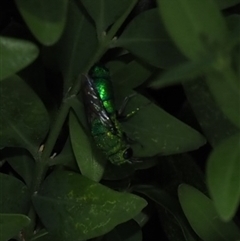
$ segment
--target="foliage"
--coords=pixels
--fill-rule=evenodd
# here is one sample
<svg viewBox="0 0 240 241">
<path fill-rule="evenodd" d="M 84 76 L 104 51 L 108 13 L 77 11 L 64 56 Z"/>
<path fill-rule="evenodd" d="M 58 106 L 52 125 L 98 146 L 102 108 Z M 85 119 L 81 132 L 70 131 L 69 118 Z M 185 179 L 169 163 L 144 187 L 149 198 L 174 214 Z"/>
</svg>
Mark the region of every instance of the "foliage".
<svg viewBox="0 0 240 241">
<path fill-rule="evenodd" d="M 0 241 L 14 240 L 23 241 L 117 240 L 128 241 L 154 240 L 185 241 L 240 240 L 239 218 L 240 188 L 240 86 L 239 82 L 240 70 L 240 16 L 236 14 L 223 14 L 227 8 L 240 4 L 240 0 L 174 0 L 157 0 L 150 8 L 139 10 L 145 1 L 128 0 L 73 0 L 69 1 L 43 0 L 4 1 L 5 6 L 1 8 L 0 65 L 0 156 Z M 117 166 L 112 165 L 95 146 L 90 135 L 81 96 L 81 80 L 94 64 L 103 62 L 110 70 L 115 98 L 116 109 L 119 109 L 125 97 L 134 94 L 124 110 L 126 114 L 139 109 L 132 117 L 121 123 L 134 151 L 134 163 Z M 184 101 L 178 101 L 179 92 Z"/>
</svg>

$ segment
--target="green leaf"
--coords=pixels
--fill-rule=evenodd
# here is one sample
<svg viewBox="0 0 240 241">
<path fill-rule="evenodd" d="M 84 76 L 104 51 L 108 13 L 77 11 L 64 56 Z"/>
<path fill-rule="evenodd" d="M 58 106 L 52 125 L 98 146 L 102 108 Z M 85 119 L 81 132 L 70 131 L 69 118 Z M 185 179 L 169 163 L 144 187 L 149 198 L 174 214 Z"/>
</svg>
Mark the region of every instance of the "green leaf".
<svg viewBox="0 0 240 241">
<path fill-rule="evenodd" d="M 26 216 L 25 215 L 15 214 L 0 214 L 0 231 L 1 229 L 0 241 L 4 241 L 8 240 L 12 238 L 20 232 L 23 228 L 28 226 L 29 225 L 31 220 Z"/>
<path fill-rule="evenodd" d="M 189 62 L 185 62 L 167 70 L 162 73 L 162 72 L 156 76 L 152 82 L 149 86 L 153 88 L 161 88 L 173 85 L 182 83 L 184 81 L 189 81 L 193 79 L 202 75 L 211 66 L 213 62 L 212 60 L 208 58 L 208 59 L 204 58 L 203 60 Z"/>
<path fill-rule="evenodd" d="M 74 1 L 69 1 L 68 17 L 65 30 L 60 40 L 51 51 L 47 50 L 56 60 L 64 78 L 64 89 L 68 90 L 72 82 L 77 78 L 80 73 L 84 73 L 88 71 L 86 68 L 88 65 L 92 57 L 95 53 L 97 45 L 97 38 L 95 28 L 89 20 L 88 16 L 85 15 L 83 7 L 77 6 Z"/>
<path fill-rule="evenodd" d="M 140 85 L 145 81 L 151 76 L 153 72 L 153 68 L 152 68 L 134 60 L 127 64 L 114 71 L 112 71 L 111 67 L 115 68 L 114 67 L 114 65 L 118 65 L 118 61 L 114 61 L 107 63 L 110 68 L 111 77 L 113 81 L 114 86 L 116 81 L 117 83 L 116 85 L 118 89 L 120 87 L 122 88 L 121 89 L 126 87 L 126 85 L 128 89 L 132 89 L 135 88 Z M 113 93 L 118 92 L 119 92 L 117 88 Z M 123 100 L 124 99 L 120 100 L 123 101 Z"/>
<path fill-rule="evenodd" d="M 101 163 L 95 158 L 90 140 L 90 139 L 86 134 L 78 120 L 75 115 L 71 112 L 70 115 L 69 123 L 70 131 L 70 135 L 72 146 L 77 162 L 77 163 L 82 174 L 92 180 L 96 181 L 100 181 L 102 177 L 104 170 L 105 163 Z"/>
<path fill-rule="evenodd" d="M 134 155 L 141 156 L 152 156 L 157 154 L 168 155 L 185 152 L 198 148 L 205 143 L 204 139 L 199 133 L 176 119 L 149 101 L 144 97 L 140 95 L 136 95 L 131 98 L 127 104 L 124 114 L 128 114 L 135 111 L 137 112 L 124 122 L 121 123 L 127 135 L 134 142 L 132 146 L 134 150 Z M 113 79 L 113 83 L 115 98 L 117 109 L 120 107 L 125 97 L 130 95 L 133 93 L 132 88 L 141 83 L 150 76 L 150 71 L 145 69 L 136 62 L 132 62 L 116 71 L 112 77 Z M 136 73 L 137 69 L 141 74 Z M 126 77 L 128 81 L 124 81 Z M 150 115 L 152 119 L 148 119 Z M 136 111 L 138 108 L 141 110 Z"/>
<path fill-rule="evenodd" d="M 112 240 L 119 241 L 142 241 L 142 233 L 140 228 L 138 224 L 133 220 L 129 220 L 129 221 L 119 225 L 116 227 L 114 229 L 104 236 L 103 241 L 114 241 Z"/>
<path fill-rule="evenodd" d="M 237 75 L 230 65 L 226 67 L 224 63 L 224 66 L 219 66 L 219 71 L 213 72 L 208 74 L 206 82 L 216 102 L 224 114 L 230 119 L 233 124 L 240 128 L 240 112 L 239 114 L 240 106 L 240 93 L 239 89 L 240 87 L 239 83 L 239 79 Z M 226 65 L 228 65 L 227 62 Z"/>
<path fill-rule="evenodd" d="M 58 165 L 63 165 L 71 169 L 72 170 L 79 171 L 79 167 L 77 165 L 75 157 L 73 152 L 71 143 L 70 138 L 68 138 L 62 150 L 59 154 L 57 152 L 57 155 L 49 161 L 49 166 Z"/>
<path fill-rule="evenodd" d="M 32 181 L 34 166 L 34 161 L 33 159 L 25 149 L 20 149 L 16 150 L 15 148 L 13 155 L 5 159 L 7 160 L 7 161 L 16 172 L 21 176 L 28 187 L 30 187 Z"/>
<path fill-rule="evenodd" d="M 219 51 L 226 42 L 227 35 L 227 31 L 226 24 L 218 9 L 216 4 L 212 1 L 206 0 L 197 1 L 199 0 L 177 0 L 173 1 L 163 0 L 158 0 L 159 10 L 160 14 L 167 29 L 172 39 L 182 53 L 188 58 L 193 60 L 197 60 L 206 55 L 211 51 L 214 52 Z"/>
<path fill-rule="evenodd" d="M 231 39 L 228 44 L 230 48 L 230 49 L 240 43 L 240 15 L 236 14 L 232 14 L 226 18 L 227 24 L 230 31 L 231 37 Z"/>
<path fill-rule="evenodd" d="M 4 127 L 0 132 L 0 147 L 21 147 L 25 148 L 30 151 L 33 156 L 38 155 L 38 150 L 39 146 L 45 137 L 47 133 L 49 125 L 49 120 L 47 111 L 41 101 L 35 93 L 29 87 L 22 79 L 17 76 L 13 76 L 1 82 L 1 94 L 0 92 L 1 105 L 0 126 Z"/>
<path fill-rule="evenodd" d="M 31 241 L 60 241 L 54 237 L 50 235 L 49 234 L 46 230 L 47 229 L 43 229 L 39 231 L 32 236 Z"/>
<path fill-rule="evenodd" d="M 105 234 L 119 224 L 127 221 L 134 217 L 138 213 L 146 206 L 146 201 L 143 199 L 134 195 L 126 193 L 119 193 L 108 188 L 100 184 L 94 182 L 76 173 L 64 171 L 58 171 L 51 174 L 44 182 L 37 195 L 33 197 L 33 202 L 38 214 L 46 228 L 53 234 L 60 238 L 58 239 L 64 241 L 74 240 L 77 236 L 79 240 L 85 240 Z"/>
<path fill-rule="evenodd" d="M 215 146 L 222 141 L 234 134 L 238 131 L 237 127 L 232 124 L 219 108 L 216 103 L 204 80 L 203 79 L 199 79 L 194 81 L 188 82 L 184 82 L 183 85 L 185 93 L 199 123 L 209 143 L 213 146 Z"/>
<path fill-rule="evenodd" d="M 101 0 L 97 1 L 93 0 L 83 0 L 82 3 L 85 7 L 90 15 L 93 19 L 96 25 L 97 30 L 99 38 L 103 37 L 103 32 L 107 30 L 107 28 L 119 18 L 124 12 L 131 3 L 131 1 L 127 0 L 116 1 L 108 0 Z"/>
<path fill-rule="evenodd" d="M 179 185 L 178 193 L 180 202 L 183 210 L 189 222 L 193 229 L 198 235 L 202 239 L 205 241 L 234 241 L 240 239 L 240 231 L 234 222 L 225 222 L 221 221 L 217 213 L 211 200 L 203 194 L 196 189 L 186 184 Z"/>
<path fill-rule="evenodd" d="M 158 154 L 165 155 L 180 153 L 197 148 L 205 143 L 203 137 L 197 132 L 176 119 L 165 112 L 142 96 L 136 95 L 130 99 L 124 112 L 126 115 L 140 108 L 133 116 L 122 123 L 127 135 L 133 140 L 134 153 L 141 156 L 150 156 Z M 151 75 L 151 71 L 137 62 L 133 61 L 126 65 L 125 65 L 113 74 L 112 78 L 117 109 L 120 108 L 125 97 L 130 96 L 133 92 L 131 89 L 141 84 Z M 172 146 L 167 147 L 164 145 L 168 143 Z M 179 146 L 180 150 L 175 148 Z M 149 118 L 151 115 L 151 121 Z"/>
<path fill-rule="evenodd" d="M 47 45 L 52 45 L 58 41 L 64 29 L 65 24 L 66 20 L 68 1 L 62 0 L 40 0 L 42 1 L 34 0 L 16 0 L 15 2 L 18 8 L 18 9 L 29 28 L 33 34 L 42 44 Z"/>
<path fill-rule="evenodd" d="M 236 212 L 240 202 L 240 162 L 239 164 L 240 156 L 240 148 L 239 150 L 240 142 L 240 133 L 229 138 L 222 142 L 214 149 L 209 158 L 208 162 L 207 173 L 207 177 L 209 189 L 215 205 L 216 209 L 220 216 L 224 221 L 228 221 L 232 219 Z"/>
<path fill-rule="evenodd" d="M 229 8 L 240 3 L 240 0 L 215 0 L 215 1 L 219 7 L 220 9 L 224 9 Z"/>
<path fill-rule="evenodd" d="M 24 68 L 34 61 L 37 57 L 39 52 L 37 46 L 32 43 L 28 41 L 1 36 L 0 39 L 0 49 L 1 69 L 0 80 L 2 80 L 14 74 L 20 70 Z"/>
<path fill-rule="evenodd" d="M 140 186 L 136 186 L 132 189 L 136 192 L 139 192 L 145 195 L 155 202 L 163 208 L 165 213 L 168 212 L 171 216 L 173 220 L 172 222 L 180 227 L 183 235 L 184 235 L 185 241 L 195 241 L 194 236 L 195 236 L 184 215 L 178 202 L 166 192 L 160 189 L 153 186 L 145 185 L 138 185 Z M 181 241 L 180 237 L 177 238 Z M 171 224 L 171 227 L 173 227 L 173 224 Z"/>
<path fill-rule="evenodd" d="M 136 144 L 133 144 L 134 152 L 137 156 L 153 156 L 157 154 L 164 155 L 169 155 L 186 152 L 196 149 L 205 144 L 205 140 L 203 136 L 199 133 L 193 129 L 169 114 L 154 104 L 149 102 L 146 98 L 140 95 L 136 95 L 130 100 L 128 105 L 127 105 L 125 113 L 129 113 L 139 108 L 141 109 L 135 113 L 132 117 L 122 124 L 126 133 Z"/>
<path fill-rule="evenodd" d="M 48 86 L 53 86 L 55 82 L 55 78 L 49 78 L 48 72 L 46 71 L 46 67 L 43 63 L 41 58 L 38 58 L 36 61 L 26 68 L 19 72 L 19 77 L 23 79 L 28 85 L 38 96 L 43 102 L 49 112 L 49 113 L 52 117 L 55 110 L 56 113 L 58 110 L 58 105 L 55 94 L 52 94 L 51 90 L 53 90 Z M 58 88 L 60 87 L 58 87 L 54 89 L 56 94 L 58 93 Z M 42 51 L 41 54 L 42 56 Z"/>
<path fill-rule="evenodd" d="M 125 48 L 138 57 L 142 59 L 148 63 L 157 67 L 167 67 L 172 66 L 184 60 L 185 59 L 178 51 L 171 41 L 159 17 L 157 9 L 153 9 L 144 12 L 135 17 L 129 24 L 126 29 L 121 36 L 117 40 L 113 42 L 113 47 L 121 47 Z"/>
<path fill-rule="evenodd" d="M 0 198 L 0 213 L 19 213 L 24 214 L 28 211 L 30 203 L 30 195 L 28 190 L 24 183 L 12 176 L 0 173 L 0 188 L 1 186 L 0 192 L 0 196 L 5 198 Z"/>
</svg>

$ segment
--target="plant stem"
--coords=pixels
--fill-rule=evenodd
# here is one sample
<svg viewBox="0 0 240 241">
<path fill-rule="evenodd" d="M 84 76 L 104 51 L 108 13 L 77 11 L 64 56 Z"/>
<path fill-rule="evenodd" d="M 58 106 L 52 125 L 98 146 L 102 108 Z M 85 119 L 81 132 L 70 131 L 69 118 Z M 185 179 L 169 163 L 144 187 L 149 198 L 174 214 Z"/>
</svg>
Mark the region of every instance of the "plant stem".
<svg viewBox="0 0 240 241">
<path fill-rule="evenodd" d="M 41 183 L 46 173 L 48 166 L 48 161 L 58 137 L 60 132 L 69 112 L 70 105 L 67 100 L 78 93 L 80 89 L 81 82 L 78 77 L 72 88 L 70 88 L 63 100 L 59 110 L 58 116 L 53 124 L 46 142 L 44 148 L 42 155 L 38 160 L 36 165 L 35 180 L 32 187 L 32 193 L 38 190 Z M 115 22 L 110 30 L 106 36 L 99 44 L 99 46 L 93 57 L 82 73 L 87 73 L 92 66 L 103 56 L 108 49 L 111 42 L 113 38 L 137 2 L 137 0 L 133 0 L 122 16 Z"/>
<path fill-rule="evenodd" d="M 107 34 L 102 40 L 99 44 L 97 51 L 87 66 L 84 72 L 86 72 L 87 73 L 92 66 L 103 56 L 110 46 L 111 43 L 117 32 L 124 22 L 136 4 L 138 0 L 132 0 L 131 4 L 128 7 L 124 13 L 113 25 Z"/>
<path fill-rule="evenodd" d="M 81 86 L 81 82 L 78 77 L 72 87 L 68 91 L 63 99 L 57 116 L 51 128 L 46 142 L 42 153 L 36 157 L 36 162 L 34 176 L 31 186 L 30 191 L 33 196 L 39 189 L 42 182 L 43 181 L 48 169 L 49 160 L 58 137 L 64 123 L 68 115 L 70 107 L 70 103 L 69 99 L 78 94 Z M 137 2 L 137 0 L 133 0 L 122 16 L 115 22 L 110 30 L 106 36 L 99 44 L 98 48 L 93 57 L 86 67 L 83 73 L 87 73 L 94 64 L 99 61 L 108 49 L 112 41 L 118 30 L 124 22 L 131 11 Z M 26 229 L 26 232 L 28 235 L 33 232 L 35 225 L 35 221 L 36 215 L 35 211 L 32 206 L 29 212 L 32 219 L 32 223 L 29 228 Z"/>
</svg>

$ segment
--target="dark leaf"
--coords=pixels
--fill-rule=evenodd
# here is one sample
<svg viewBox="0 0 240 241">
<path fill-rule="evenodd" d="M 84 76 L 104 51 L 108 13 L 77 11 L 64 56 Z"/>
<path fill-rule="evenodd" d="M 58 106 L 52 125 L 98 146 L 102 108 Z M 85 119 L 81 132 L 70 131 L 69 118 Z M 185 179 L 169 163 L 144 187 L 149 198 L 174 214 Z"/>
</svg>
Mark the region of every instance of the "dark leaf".
<svg viewBox="0 0 240 241">
<path fill-rule="evenodd" d="M 77 80 L 78 75 L 87 71 L 89 71 L 86 68 L 90 60 L 94 54 L 96 50 L 97 44 L 97 40 L 96 31 L 94 27 L 87 17 L 83 12 L 83 9 L 79 6 L 73 1 L 69 2 L 68 18 L 65 30 L 60 40 L 59 41 L 48 54 L 52 55 L 55 59 L 58 64 L 59 68 L 63 75 L 65 87 L 64 85 L 65 92 L 70 87 L 73 81 Z"/>
<path fill-rule="evenodd" d="M 6 37 L 0 37 L 0 47 L 1 71 L 0 80 L 4 79 L 16 73 L 20 70 L 24 68 L 34 61 L 37 57 L 39 52 L 37 46 L 32 43 L 28 41 L 17 39 Z"/>
<path fill-rule="evenodd" d="M 0 92 L 1 105 L 0 126 L 4 127 L 0 133 L 0 147 L 22 147 L 28 149 L 31 154 L 35 156 L 39 154 L 37 154 L 39 146 L 45 137 L 47 133 L 49 125 L 49 119 L 48 114 L 42 102 L 37 96 L 22 79 L 17 76 L 13 76 L 1 82 L 1 94 Z"/>
<path fill-rule="evenodd" d="M 126 109 L 126 114 L 129 110 L 133 111 L 140 108 L 131 118 L 122 124 L 128 136 L 135 142 L 133 146 L 135 151 L 135 155 L 140 156 L 153 156 L 157 154 L 164 155 L 170 155 L 180 153 L 182 153 L 196 149 L 205 144 L 205 140 L 203 136 L 199 133 L 193 129 L 169 114 L 154 104 L 149 102 L 146 98 L 140 95 L 136 95 L 131 99 L 129 104 Z"/>
<path fill-rule="evenodd" d="M 27 151 L 23 149 L 18 149 L 18 151 L 14 150 L 15 155 L 11 156 L 7 158 L 6 159 L 11 166 L 23 179 L 28 187 L 30 187 L 32 180 L 34 169 L 34 161 L 33 159 Z"/>
<path fill-rule="evenodd" d="M 83 0 L 82 3 L 86 8 L 91 17 L 94 19 L 96 26 L 99 38 L 103 37 L 103 32 L 107 30 L 108 27 L 112 24 L 124 13 L 125 9 L 130 5 L 131 1 L 127 0 L 116 1 L 108 0 L 101 0 L 97 1 L 93 0 Z"/>
<path fill-rule="evenodd" d="M 68 1 L 62 0 L 40 0 L 42 1 L 34 0 L 15 0 L 18 9 L 26 23 L 33 34 L 42 44 L 47 45 L 52 45 L 58 41 L 64 29 L 65 24 L 66 20 Z"/>
<path fill-rule="evenodd" d="M 204 80 L 203 79 L 199 79 L 191 82 L 184 82 L 183 84 L 185 92 L 189 102 L 208 141 L 212 146 L 215 146 L 222 141 L 234 134 L 238 132 L 238 128 L 229 121 L 216 104 Z"/>
<path fill-rule="evenodd" d="M 120 37 L 113 43 L 113 47 L 121 47 L 125 48 L 138 57 L 142 59 L 148 63 L 153 65 L 159 68 L 162 67 L 166 68 L 174 65 L 186 59 L 181 55 L 173 44 L 168 35 L 159 17 L 157 9 L 152 9 L 144 12 L 140 14 L 132 20 L 129 24 L 126 29 Z"/>
<path fill-rule="evenodd" d="M 218 5 L 220 9 L 226 9 L 231 7 L 240 3 L 240 0 L 215 0 L 215 1 Z"/>
<path fill-rule="evenodd" d="M 226 42 L 227 36 L 227 31 L 226 24 L 218 9 L 216 4 L 212 1 L 204 0 L 200 1 L 196 0 L 184 0 L 178 1 L 159 0 L 158 3 L 159 7 L 159 11 L 167 30 L 174 42 L 185 56 L 192 60 L 197 60 L 202 58 L 202 56 L 208 55 L 209 51 L 215 52 L 220 50 Z"/>
<path fill-rule="evenodd" d="M 82 174 L 92 180 L 96 181 L 100 181 L 102 177 L 104 171 L 105 163 L 101 163 L 95 158 L 90 140 L 90 139 L 86 134 L 81 125 L 76 117 L 72 112 L 70 115 L 69 123 L 70 131 L 70 135 L 73 151 L 80 170 Z"/>
<path fill-rule="evenodd" d="M 131 220 L 129 221 L 119 225 L 116 227 L 114 229 L 104 236 L 103 241 L 114 241 L 112 240 L 119 241 L 142 241 L 142 234 L 141 230 L 139 226 L 134 220 Z"/>
<path fill-rule="evenodd" d="M 140 186 L 136 186 L 132 189 L 136 192 L 139 192 L 147 196 L 159 205 L 164 209 L 164 212 L 168 212 L 172 217 L 172 220 L 169 224 L 171 223 L 172 228 L 177 222 L 177 226 L 180 227 L 180 228 L 185 239 L 183 240 L 188 241 L 195 241 L 194 236 L 195 238 L 195 236 L 184 215 L 178 202 L 166 192 L 157 187 L 145 185 L 138 185 Z M 180 240 L 180 234 L 179 237 L 175 236 L 174 239 Z"/>
<path fill-rule="evenodd" d="M 0 190 L 0 194 L 1 198 L 0 199 L 0 213 L 17 213 L 26 214 L 29 208 L 30 202 L 30 195 L 28 190 L 24 183 L 14 177 L 4 174 L 0 173 L 0 185 L 1 189 Z"/>
<path fill-rule="evenodd" d="M 0 241 L 4 241 L 8 240 L 12 238 L 16 235 L 25 227 L 29 225 L 31 221 L 27 216 L 19 214 L 0 214 L 0 231 L 1 229 Z"/>
</svg>

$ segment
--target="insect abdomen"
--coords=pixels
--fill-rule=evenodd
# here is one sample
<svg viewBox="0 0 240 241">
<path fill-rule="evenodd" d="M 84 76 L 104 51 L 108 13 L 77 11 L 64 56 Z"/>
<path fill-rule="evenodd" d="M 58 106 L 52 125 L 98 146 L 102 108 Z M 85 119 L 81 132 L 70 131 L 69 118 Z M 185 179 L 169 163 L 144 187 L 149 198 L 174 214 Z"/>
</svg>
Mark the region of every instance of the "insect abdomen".
<svg viewBox="0 0 240 241">
<path fill-rule="evenodd" d="M 112 84 L 111 86 L 110 80 L 102 78 L 94 78 L 94 82 L 97 90 L 99 94 L 99 96 L 107 112 L 111 115 L 111 114 L 115 114 L 115 107 L 113 103 L 113 97 L 114 99 L 112 88 Z"/>
</svg>

